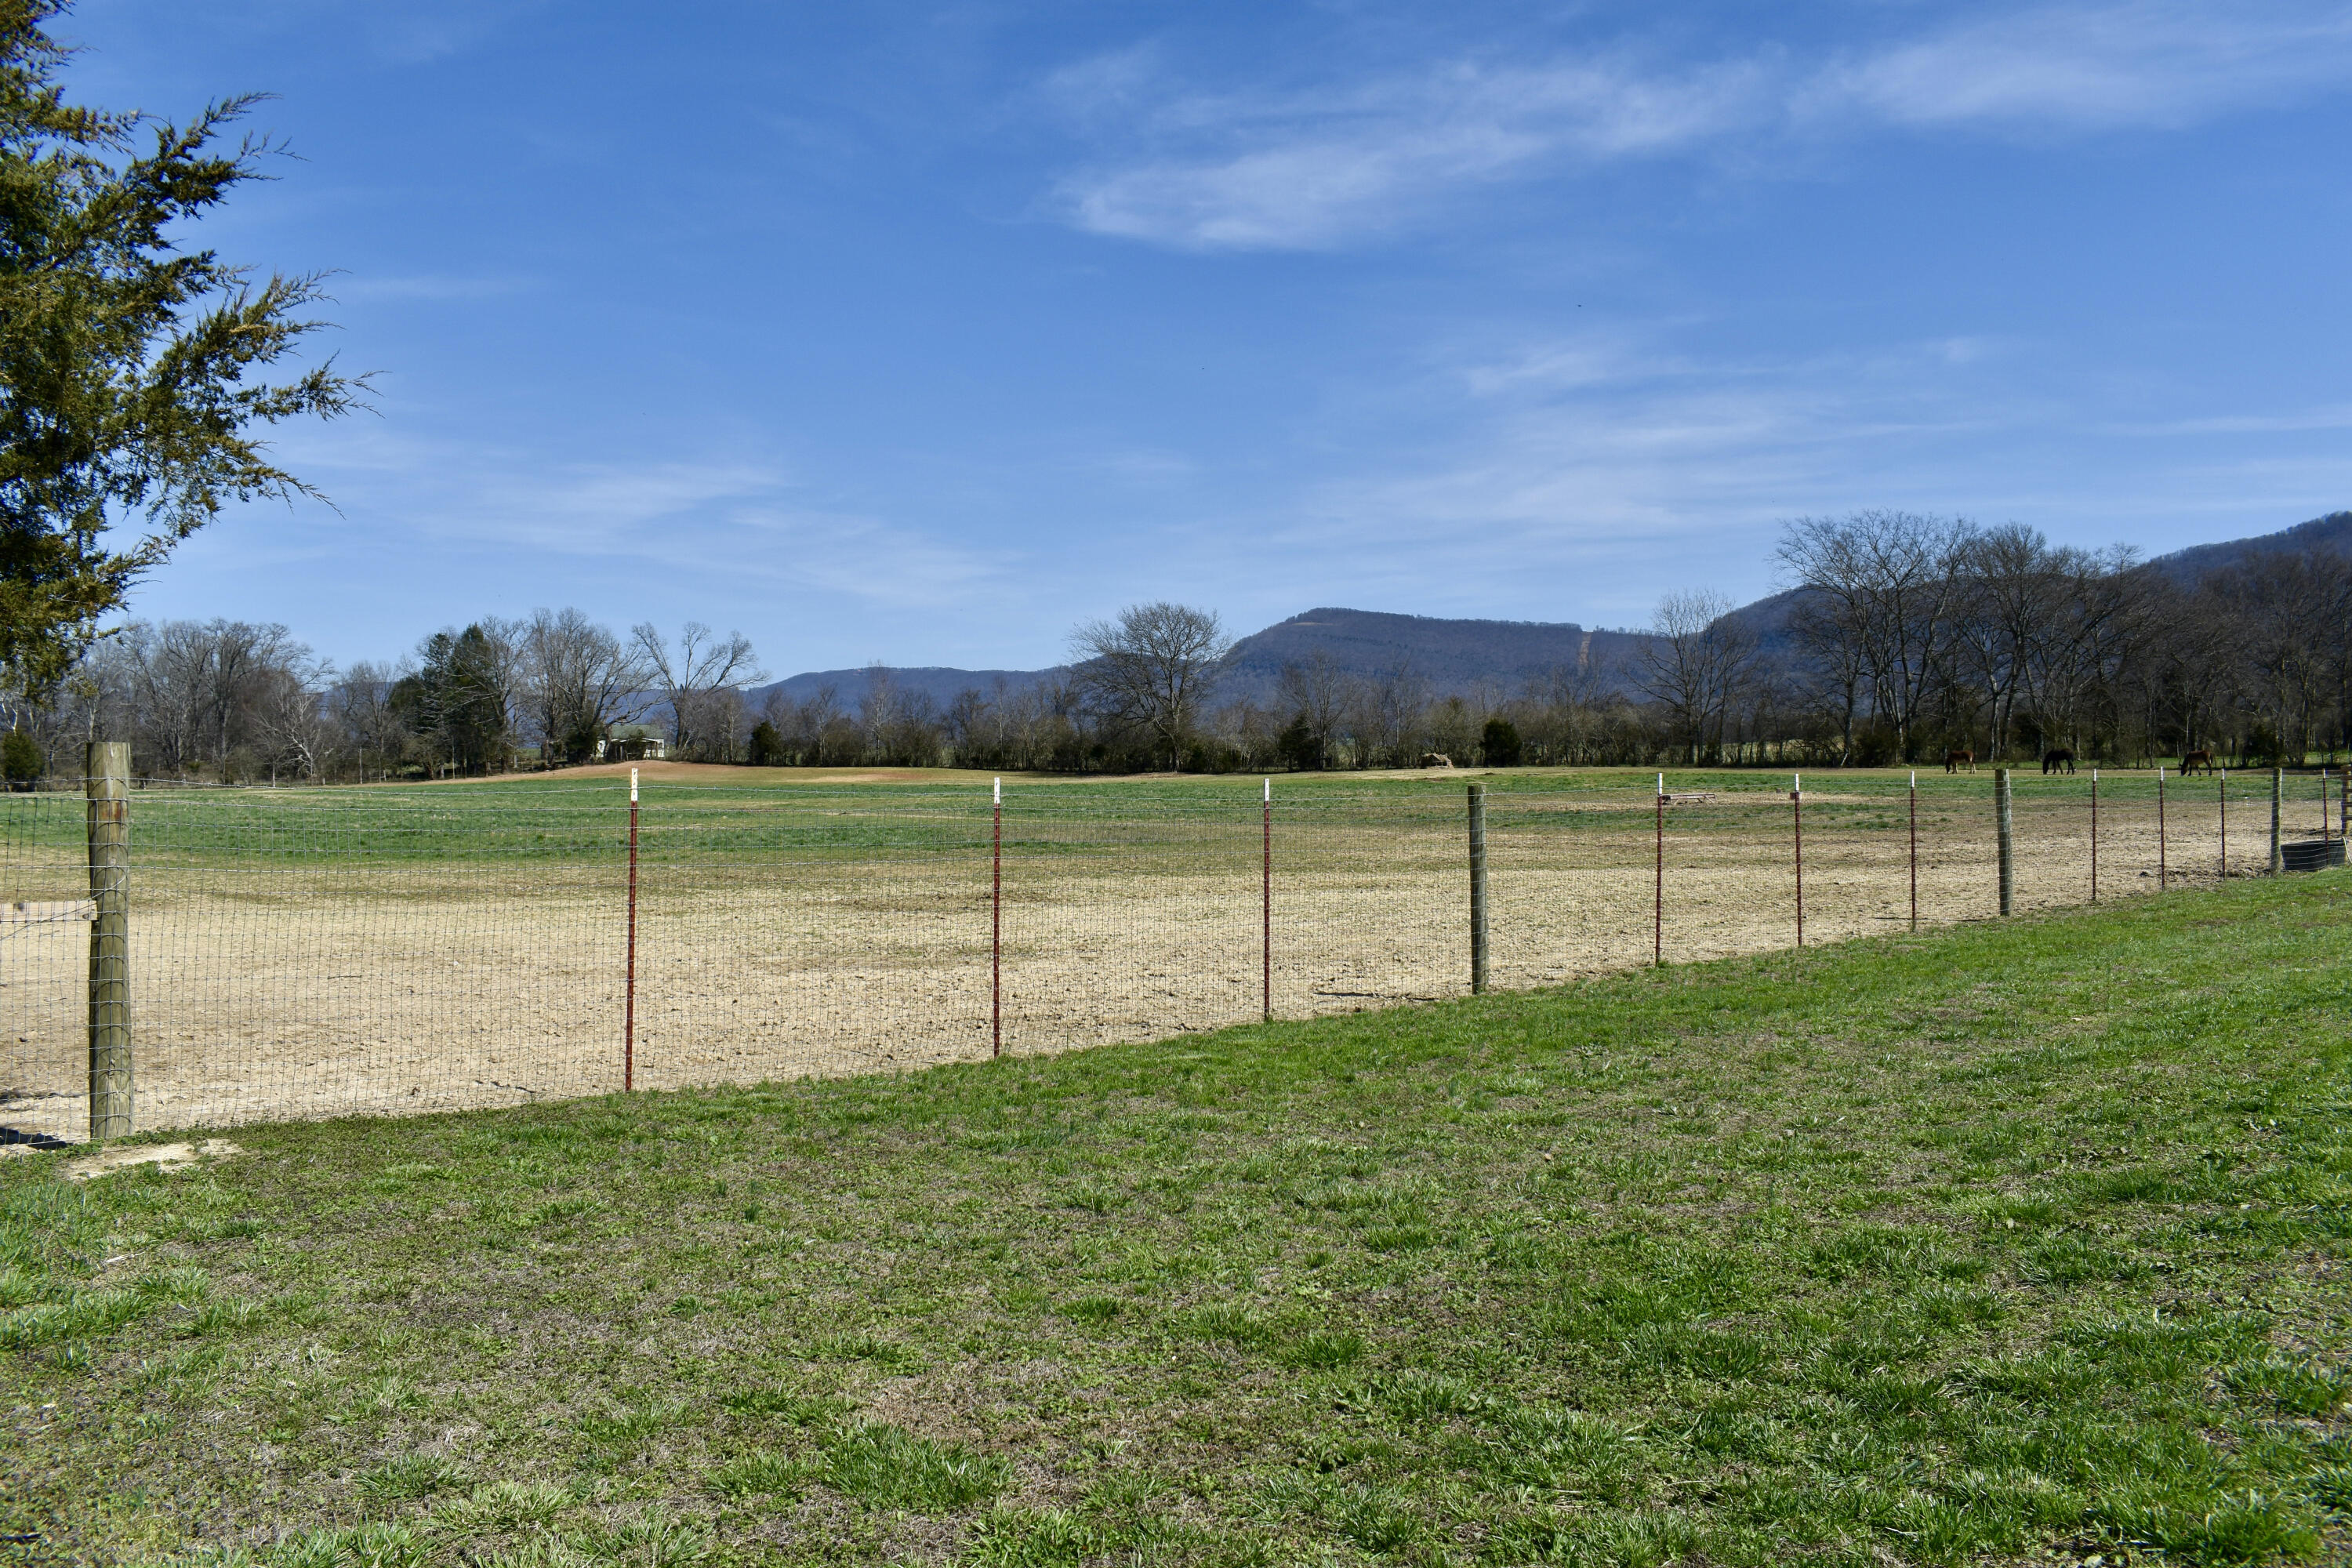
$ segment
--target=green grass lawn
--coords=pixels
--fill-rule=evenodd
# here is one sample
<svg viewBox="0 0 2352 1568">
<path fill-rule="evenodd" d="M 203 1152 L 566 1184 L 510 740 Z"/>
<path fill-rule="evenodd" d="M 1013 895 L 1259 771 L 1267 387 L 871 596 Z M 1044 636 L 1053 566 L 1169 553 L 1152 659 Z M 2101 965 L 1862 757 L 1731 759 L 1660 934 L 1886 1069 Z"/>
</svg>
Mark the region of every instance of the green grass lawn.
<svg viewBox="0 0 2352 1568">
<path fill-rule="evenodd" d="M 2342 873 L 2138 901 L 2103 911 L 1616 977 L 1572 988 L 888 1078 L 586 1101 L 510 1112 L 232 1130 L 245 1154 L 202 1170 L 60 1182 L 56 1153 L 0 1161 L 0 1562 L 435 1565 L 931 1561 L 978 1564 L 2232 1563 L 2352 1557 L 2352 911 Z"/>
</svg>

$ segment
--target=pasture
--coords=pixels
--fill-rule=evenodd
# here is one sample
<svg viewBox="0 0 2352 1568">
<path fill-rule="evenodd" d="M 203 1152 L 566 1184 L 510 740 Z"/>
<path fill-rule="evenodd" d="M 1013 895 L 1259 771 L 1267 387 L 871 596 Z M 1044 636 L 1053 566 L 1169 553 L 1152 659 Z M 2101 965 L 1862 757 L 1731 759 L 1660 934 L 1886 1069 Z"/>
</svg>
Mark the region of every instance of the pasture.
<svg viewBox="0 0 2352 1568">
<path fill-rule="evenodd" d="M 931 770 L 758 770 L 649 765 L 640 816 L 635 1001 L 628 996 L 626 769 L 447 784 L 326 790 L 148 790 L 133 796 L 131 946 L 142 1130 L 339 1113 L 512 1104 L 604 1091 L 623 1082 L 625 1015 L 634 1007 L 633 1081 L 659 1089 L 865 1071 L 1157 1037 L 1274 1016 L 1302 1017 L 1465 994 L 1470 975 L 1464 775 L 1287 775 L 1276 781 L 1270 890 L 1256 779 L 1009 780 L 999 854 L 985 777 Z M 1795 942 L 1796 837 L 1787 774 L 1670 773 L 1661 926 L 1654 773 L 1528 770 L 1475 774 L 1487 788 L 1494 984 L 1520 989 L 1637 966 L 1769 951 Z M 0 923 L 0 1124 L 17 1136 L 76 1137 L 84 1122 L 84 927 Z M 1912 820 L 1905 773 L 1812 774 L 1804 800 L 1805 937 L 1817 943 L 1910 928 Z M 2101 896 L 2122 896 L 2220 878 L 2220 781 L 2173 782 L 2160 855 L 2152 774 L 2101 782 Z M 1990 776 L 1928 773 L 1918 788 L 1917 904 L 1927 926 L 1991 916 L 1997 889 Z M 2018 780 L 2020 908 L 2061 908 L 2090 898 L 2090 777 Z M 0 903 L 71 900 L 83 889 L 80 802 L 69 796 L 0 798 Z M 2232 870 L 2267 863 L 2267 778 L 2232 779 Z M 2289 831 L 2319 831 L 2321 780 L 2297 777 Z"/>
<path fill-rule="evenodd" d="M 2062 915 L 1604 977 L 1553 989 L 931 1070 L 417 1117 L 228 1129 L 244 1152 L 195 1168 L 61 1182 L 65 1152 L 0 1160 L 0 1372 L 12 1427 L 0 1466 L 0 1562 L 188 1564 L 1171 1563 L 2215 1563 L 2340 1561 L 2352 1550 L 2352 914 L 2336 872 Z"/>
</svg>

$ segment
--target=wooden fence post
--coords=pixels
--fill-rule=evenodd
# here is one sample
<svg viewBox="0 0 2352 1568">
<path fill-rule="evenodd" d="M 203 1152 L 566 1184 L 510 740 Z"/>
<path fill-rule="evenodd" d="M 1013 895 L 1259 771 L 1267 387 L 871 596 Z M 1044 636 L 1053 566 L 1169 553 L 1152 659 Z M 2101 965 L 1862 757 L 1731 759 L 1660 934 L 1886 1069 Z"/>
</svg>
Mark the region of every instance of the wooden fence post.
<svg viewBox="0 0 2352 1568">
<path fill-rule="evenodd" d="M 2012 789 L 2010 768 L 2000 767 L 1996 769 L 1996 795 L 1999 857 L 1999 910 L 2001 916 L 2010 916 L 2013 911 L 2014 873 Z"/>
<path fill-rule="evenodd" d="M 89 874 L 95 911 L 91 928 L 88 977 L 89 1026 L 89 1138 L 94 1142 L 129 1134 L 133 1129 L 134 1055 L 130 1015 L 128 931 L 130 744 L 121 741 L 89 743 L 85 762 Z"/>
<path fill-rule="evenodd" d="M 1472 994 L 1484 994 L 1488 984 L 1488 900 L 1485 785 L 1478 784 L 1468 784 L 1468 823 L 1471 884 L 1471 930 Z"/>
</svg>

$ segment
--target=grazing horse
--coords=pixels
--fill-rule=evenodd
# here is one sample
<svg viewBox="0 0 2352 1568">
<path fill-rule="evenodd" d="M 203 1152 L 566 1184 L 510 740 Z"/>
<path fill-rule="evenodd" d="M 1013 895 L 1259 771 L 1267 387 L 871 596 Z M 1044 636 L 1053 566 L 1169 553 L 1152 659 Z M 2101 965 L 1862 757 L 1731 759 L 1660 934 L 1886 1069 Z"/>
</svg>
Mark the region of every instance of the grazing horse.
<svg viewBox="0 0 2352 1568">
<path fill-rule="evenodd" d="M 1947 773 L 1953 773 L 1965 766 L 1970 773 L 1974 771 L 1975 758 L 1973 751 L 1967 749 L 1947 750 L 1944 760 Z"/>
<path fill-rule="evenodd" d="M 2184 752 L 2180 772 L 2184 776 L 2193 772 L 2200 765 L 2210 774 L 2216 769 L 2213 752 L 2209 748 Z"/>
<path fill-rule="evenodd" d="M 2069 775 L 2076 772 L 2074 754 L 2069 748 L 2053 748 L 2045 752 L 2042 757 L 2042 772 L 2045 775 L 2062 771 Z"/>
</svg>

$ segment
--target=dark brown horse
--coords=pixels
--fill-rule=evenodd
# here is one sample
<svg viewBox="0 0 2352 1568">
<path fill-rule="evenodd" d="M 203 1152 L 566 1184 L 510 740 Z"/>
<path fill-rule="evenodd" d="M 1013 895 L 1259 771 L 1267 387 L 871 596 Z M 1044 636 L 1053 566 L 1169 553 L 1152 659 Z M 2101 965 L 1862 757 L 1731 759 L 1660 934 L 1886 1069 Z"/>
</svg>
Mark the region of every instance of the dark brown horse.
<svg viewBox="0 0 2352 1568">
<path fill-rule="evenodd" d="M 1951 774 L 1963 767 L 1973 773 L 1976 756 L 1971 749 L 1947 750 L 1944 761 L 1947 773 Z"/>
<path fill-rule="evenodd" d="M 2215 771 L 2215 761 L 2212 752 L 2209 748 L 2184 752 L 2180 773 L 2185 776 L 2201 766 L 2209 774 Z"/>
<path fill-rule="evenodd" d="M 2044 752 L 2042 760 L 2044 775 L 2062 771 L 2071 775 L 2076 772 L 2074 753 L 2068 748 L 2053 748 Z"/>
</svg>

